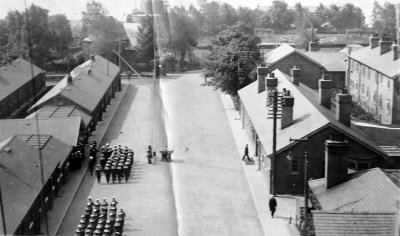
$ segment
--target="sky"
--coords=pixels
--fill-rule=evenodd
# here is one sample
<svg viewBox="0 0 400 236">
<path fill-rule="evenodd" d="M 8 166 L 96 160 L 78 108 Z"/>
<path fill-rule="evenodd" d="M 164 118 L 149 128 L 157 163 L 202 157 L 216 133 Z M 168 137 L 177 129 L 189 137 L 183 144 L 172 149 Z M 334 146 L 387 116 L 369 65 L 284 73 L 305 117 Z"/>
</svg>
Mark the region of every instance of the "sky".
<svg viewBox="0 0 400 236">
<path fill-rule="evenodd" d="M 23 11 L 26 3 L 27 7 L 33 3 L 49 10 L 50 15 L 62 13 L 66 15 L 69 20 L 78 20 L 82 17 L 81 12 L 86 9 L 86 2 L 89 0 L 0 0 L 0 19 L 2 19 L 6 16 L 8 11 L 13 10 Z M 140 6 L 141 0 L 95 0 L 102 3 L 109 12 L 109 14 L 120 20 L 125 20 L 127 15 L 135 8 L 139 8 Z M 284 0 L 291 6 L 300 1 L 303 6 L 317 6 L 320 2 L 326 5 L 334 3 L 338 5 L 342 5 L 346 3 L 352 3 L 356 6 L 361 7 L 368 20 L 371 14 L 374 0 Z M 272 0 L 217 0 L 220 2 L 226 2 L 236 8 L 240 6 L 244 7 L 255 8 L 258 6 L 267 6 L 271 5 Z M 197 0 L 169 0 L 170 6 L 179 5 L 188 6 L 191 4 L 197 6 Z M 400 3 L 400 0 L 376 0 L 382 5 L 386 2 L 395 3 Z M 209 3 L 212 0 L 208 0 Z"/>
</svg>

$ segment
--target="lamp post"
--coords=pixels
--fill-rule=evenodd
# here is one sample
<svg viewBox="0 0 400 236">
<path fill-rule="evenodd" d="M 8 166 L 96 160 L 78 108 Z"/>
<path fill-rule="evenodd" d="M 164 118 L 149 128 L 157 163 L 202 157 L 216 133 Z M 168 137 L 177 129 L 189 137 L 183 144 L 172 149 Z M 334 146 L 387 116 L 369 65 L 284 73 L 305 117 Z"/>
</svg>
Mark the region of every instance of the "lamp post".
<svg viewBox="0 0 400 236">
<path fill-rule="evenodd" d="M 304 202 L 305 200 L 304 206 L 305 210 L 304 211 L 304 217 L 305 221 L 304 228 L 306 228 L 306 221 L 308 214 L 307 209 L 308 211 L 308 198 L 309 200 L 308 191 L 308 138 L 294 139 L 290 138 L 290 142 L 304 142 L 305 144 L 304 150 L 305 148 L 304 155 Z M 292 160 L 294 158 L 293 157 L 289 151 L 289 153 L 287 157 L 288 160 Z"/>
</svg>

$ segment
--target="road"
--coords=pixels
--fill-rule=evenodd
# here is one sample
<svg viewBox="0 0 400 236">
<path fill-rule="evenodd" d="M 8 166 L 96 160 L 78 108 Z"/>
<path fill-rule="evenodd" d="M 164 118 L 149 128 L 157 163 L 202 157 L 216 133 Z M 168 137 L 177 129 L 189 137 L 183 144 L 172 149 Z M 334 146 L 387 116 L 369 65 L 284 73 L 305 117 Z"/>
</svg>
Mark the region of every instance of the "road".
<svg viewBox="0 0 400 236">
<path fill-rule="evenodd" d="M 109 199 L 115 195 L 127 214 L 124 235 L 155 235 L 160 236 L 179 235 L 183 236 L 210 235 L 263 235 L 261 226 L 232 134 L 219 94 L 212 88 L 200 85 L 204 81 L 198 72 L 179 75 L 170 75 L 160 80 L 160 86 L 156 88 L 156 100 L 152 95 L 151 80 L 135 80 L 123 100 L 107 132 L 103 143 L 127 145 L 135 150 L 135 164 L 132 176 L 128 183 L 118 184 L 97 184 L 92 177 L 87 174 L 57 235 L 71 235 L 76 226 L 83 211 L 87 197 L 98 198 L 105 197 Z M 146 146 L 153 142 L 157 151 L 166 144 L 174 148 L 173 162 L 161 162 L 158 156 L 156 164 L 148 165 L 145 156 Z M 156 101 L 156 126 L 152 126 L 153 122 L 153 101 Z"/>
</svg>

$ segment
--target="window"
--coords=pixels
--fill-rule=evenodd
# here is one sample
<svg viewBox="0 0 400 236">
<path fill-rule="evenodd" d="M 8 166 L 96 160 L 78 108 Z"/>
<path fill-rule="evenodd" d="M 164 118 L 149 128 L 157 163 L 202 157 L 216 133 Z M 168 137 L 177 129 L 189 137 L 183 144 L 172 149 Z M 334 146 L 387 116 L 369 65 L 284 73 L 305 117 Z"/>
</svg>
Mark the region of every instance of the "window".
<svg viewBox="0 0 400 236">
<path fill-rule="evenodd" d="M 382 101 L 383 103 L 382 99 L 382 95 L 379 95 L 379 99 L 378 104 L 379 108 L 382 108 L 382 104 L 383 106 Z"/>
<path fill-rule="evenodd" d="M 369 100 L 370 96 L 369 88 L 367 88 L 366 95 Z"/>
<path fill-rule="evenodd" d="M 375 83 L 377 83 L 378 85 L 379 81 L 379 73 L 377 72 L 375 72 Z"/>
<path fill-rule="evenodd" d="M 383 78 L 382 74 L 379 74 L 380 79 L 380 83 L 383 83 Z"/>
<path fill-rule="evenodd" d="M 367 78 L 370 79 L 371 73 L 371 71 L 368 67 L 367 72 Z"/>
<path fill-rule="evenodd" d="M 390 88 L 391 86 L 391 80 L 389 78 L 387 82 L 387 87 Z"/>
<path fill-rule="evenodd" d="M 293 159 L 290 164 L 291 172 L 293 174 L 298 174 L 299 172 L 299 160 Z"/>
</svg>

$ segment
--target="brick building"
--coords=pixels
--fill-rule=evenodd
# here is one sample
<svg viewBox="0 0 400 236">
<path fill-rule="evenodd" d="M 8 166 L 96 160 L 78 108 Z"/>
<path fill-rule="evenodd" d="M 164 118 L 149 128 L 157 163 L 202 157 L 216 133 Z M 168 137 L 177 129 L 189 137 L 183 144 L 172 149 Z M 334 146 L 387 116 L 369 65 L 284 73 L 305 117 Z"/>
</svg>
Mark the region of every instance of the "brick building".
<svg viewBox="0 0 400 236">
<path fill-rule="evenodd" d="M 34 65 L 23 59 L 19 58 L 5 65 L 0 67 L 0 119 L 13 118 L 17 116 L 23 109 L 27 109 L 34 100 L 36 98 L 46 91 L 45 86 L 45 78 L 44 71 Z"/>
<path fill-rule="evenodd" d="M 274 75 L 267 77 L 270 68 L 258 68 L 258 80 L 239 90 L 240 102 L 240 114 L 243 125 L 254 144 L 256 150 L 252 150 L 256 156 L 261 156 L 268 174 L 271 167 L 271 161 L 273 138 L 273 120 L 269 119 L 268 98 L 267 94 L 276 88 L 280 91 L 287 90 L 282 99 L 281 119 L 277 123 L 277 134 L 275 163 L 273 168 L 275 173 L 275 193 L 285 193 L 298 194 L 304 191 L 304 157 L 305 142 L 290 142 L 290 138 L 308 138 L 309 172 L 309 177 L 314 179 L 324 177 L 324 155 L 325 151 L 324 142 L 333 136 L 343 136 L 350 144 L 349 168 L 357 171 L 372 168 L 376 166 L 384 168 L 396 168 L 396 161 L 390 157 L 376 144 L 350 126 L 351 96 L 346 94 L 338 94 L 339 105 L 334 113 L 330 110 L 332 81 L 319 81 L 319 92 L 314 90 L 298 82 L 300 78 L 296 78 L 303 71 L 298 71 L 291 77 L 278 70 L 274 70 Z M 294 157 L 290 160 L 286 157 L 290 154 Z"/>
<path fill-rule="evenodd" d="M 364 48 L 348 53 L 346 84 L 353 99 L 357 103 L 368 112 L 372 114 L 383 124 L 396 124 L 400 123 L 400 83 L 399 79 L 400 75 L 400 63 L 398 45 L 394 44 L 386 39 L 373 36 L 370 39 L 370 45 Z"/>
<path fill-rule="evenodd" d="M 74 106 L 91 118 L 90 122 L 86 126 L 91 131 L 95 130 L 96 125 L 98 121 L 102 120 L 102 115 L 106 110 L 107 106 L 115 95 L 115 92 L 121 90 L 121 82 L 119 69 L 116 65 L 100 56 L 94 56 L 89 60 L 72 70 L 69 76 L 67 76 L 63 79 L 47 93 L 35 104 L 28 110 L 32 112 L 45 105 L 60 106 Z"/>
</svg>

